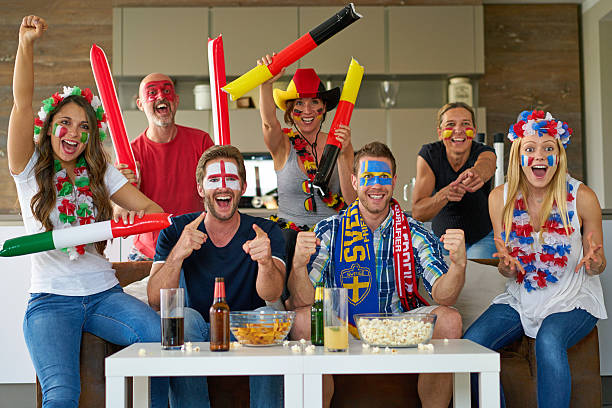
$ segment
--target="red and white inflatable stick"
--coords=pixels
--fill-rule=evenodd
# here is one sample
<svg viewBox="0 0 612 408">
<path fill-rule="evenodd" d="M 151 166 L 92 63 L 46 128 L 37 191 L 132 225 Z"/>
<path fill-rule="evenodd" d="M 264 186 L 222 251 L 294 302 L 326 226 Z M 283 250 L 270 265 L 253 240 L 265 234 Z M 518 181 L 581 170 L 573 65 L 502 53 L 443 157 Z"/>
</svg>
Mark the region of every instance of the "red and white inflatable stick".
<svg viewBox="0 0 612 408">
<path fill-rule="evenodd" d="M 93 43 L 90 53 L 90 60 L 94 77 L 103 106 L 108 123 L 117 163 L 122 163 L 127 164 L 128 168 L 133 171 L 137 178 L 139 177 L 138 170 L 136 166 L 134 155 L 126 131 L 124 121 L 119 105 L 116 91 L 106 56 L 103 50 Z"/>
<path fill-rule="evenodd" d="M 230 133 L 228 109 L 228 101 L 227 94 L 221 88 L 226 85 L 226 77 L 222 34 L 215 39 L 208 39 L 208 51 L 209 71 L 211 92 L 213 116 L 213 122 L 214 140 L 217 145 L 226 145 L 230 144 Z"/>
</svg>

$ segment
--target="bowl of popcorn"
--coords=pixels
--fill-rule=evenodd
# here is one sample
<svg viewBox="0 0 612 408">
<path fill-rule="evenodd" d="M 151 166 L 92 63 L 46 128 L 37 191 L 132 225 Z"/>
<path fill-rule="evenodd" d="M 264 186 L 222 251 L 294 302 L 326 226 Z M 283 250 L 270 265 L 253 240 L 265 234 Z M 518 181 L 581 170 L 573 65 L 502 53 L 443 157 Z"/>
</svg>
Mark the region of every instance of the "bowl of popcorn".
<svg viewBox="0 0 612 408">
<path fill-rule="evenodd" d="M 246 311 L 232 311 L 230 314 L 230 329 L 237 341 L 241 344 L 248 346 L 267 346 L 281 344 L 288 334 L 291 328 L 295 315 L 295 311 L 276 311 L 272 312 Z"/>
<path fill-rule="evenodd" d="M 396 314 L 374 313 L 367 314 L 356 314 L 354 317 L 359 335 L 362 341 L 371 346 L 386 347 L 416 347 L 420 344 L 429 342 L 432 336 L 437 316 L 435 314 L 415 313 Z"/>
</svg>

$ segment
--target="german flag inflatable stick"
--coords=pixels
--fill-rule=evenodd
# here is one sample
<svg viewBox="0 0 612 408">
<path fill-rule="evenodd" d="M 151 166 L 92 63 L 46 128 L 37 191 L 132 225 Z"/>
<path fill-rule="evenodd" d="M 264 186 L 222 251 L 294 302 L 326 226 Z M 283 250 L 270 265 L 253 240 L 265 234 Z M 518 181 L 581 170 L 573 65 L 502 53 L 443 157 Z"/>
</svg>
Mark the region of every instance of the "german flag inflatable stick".
<svg viewBox="0 0 612 408">
<path fill-rule="evenodd" d="M 283 68 L 290 65 L 363 16 L 356 12 L 353 3 L 350 3 L 330 18 L 307 33 L 275 55 L 271 64 L 267 65 L 263 64 L 257 66 L 230 83 L 223 87 L 224 91 L 230 94 L 232 100 L 236 100 L 252 89 L 256 87 L 279 73 Z"/>
<path fill-rule="evenodd" d="M 341 148 L 341 143 L 336 139 L 335 132 L 340 125 L 349 125 L 353 110 L 364 72 L 364 67 L 359 65 L 356 60 L 352 57 L 345 80 L 337 109 L 328 134 L 327 142 L 318 167 L 318 170 L 313 181 L 313 187 L 317 189 L 322 196 L 326 195 L 329 182 Z"/>
</svg>

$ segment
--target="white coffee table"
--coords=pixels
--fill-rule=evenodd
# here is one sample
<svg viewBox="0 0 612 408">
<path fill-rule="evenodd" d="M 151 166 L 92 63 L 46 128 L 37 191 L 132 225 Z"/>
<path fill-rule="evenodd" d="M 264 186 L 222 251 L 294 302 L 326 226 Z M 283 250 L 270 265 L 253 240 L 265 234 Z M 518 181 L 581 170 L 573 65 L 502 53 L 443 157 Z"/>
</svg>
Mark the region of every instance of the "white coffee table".
<svg viewBox="0 0 612 408">
<path fill-rule="evenodd" d="M 454 373 L 454 407 L 470 408 L 470 373 L 479 373 L 479 396 L 481 408 L 500 407 L 500 392 L 499 383 L 500 361 L 499 354 L 470 341 L 461 339 L 459 340 L 431 340 L 435 351 L 420 351 L 415 348 L 394 348 L 388 352 L 382 347 L 376 354 L 372 348 L 364 349 L 361 341 L 350 340 L 348 352 L 325 352 L 322 347 L 317 348 L 314 354 L 304 355 L 304 407 L 317 408 L 322 406 L 322 374 L 378 374 L 401 373 Z"/>
<path fill-rule="evenodd" d="M 225 352 L 210 352 L 208 343 L 193 343 L 194 347 L 199 346 L 200 352 L 162 351 L 159 343 L 139 343 L 133 344 L 105 359 L 106 391 L 106 408 L 125 407 L 125 377 L 134 377 L 133 408 L 148 407 L 149 391 L 148 377 L 165 376 L 262 375 L 284 375 L 285 407 L 302 407 L 303 401 L 303 356 L 281 346 L 265 347 L 243 347 Z M 144 356 L 139 354 L 140 348 L 145 350 Z"/>
<path fill-rule="evenodd" d="M 285 407 L 322 407 L 322 374 L 352 374 L 419 373 L 454 373 L 454 406 L 468 408 L 470 404 L 470 373 L 480 373 L 480 406 L 484 408 L 499 407 L 499 380 L 500 362 L 498 354 L 467 340 L 433 340 L 434 352 L 419 351 L 415 348 L 393 349 L 397 351 L 389 353 L 382 349 L 377 353 L 363 349 L 361 341 L 351 340 L 349 351 L 338 353 L 327 353 L 319 346 L 313 354 L 295 353 L 288 347 L 243 347 L 227 352 L 210 352 L 208 343 L 194 343 L 200 347 L 200 352 L 163 351 L 158 343 L 134 344 L 111 356 L 106 359 L 106 407 L 123 407 L 125 403 L 125 377 L 134 377 L 134 408 L 148 406 L 148 376 L 272 375 L 284 375 Z M 138 355 L 140 348 L 145 350 L 145 356 Z"/>
</svg>

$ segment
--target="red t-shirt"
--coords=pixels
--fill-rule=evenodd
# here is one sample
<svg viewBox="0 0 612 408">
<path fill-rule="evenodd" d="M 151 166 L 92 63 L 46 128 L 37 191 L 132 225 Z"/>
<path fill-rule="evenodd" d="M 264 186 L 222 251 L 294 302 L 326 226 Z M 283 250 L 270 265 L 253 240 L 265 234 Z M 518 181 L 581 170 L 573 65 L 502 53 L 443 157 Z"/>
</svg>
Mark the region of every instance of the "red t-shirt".
<svg viewBox="0 0 612 408">
<path fill-rule="evenodd" d="M 197 129 L 176 125 L 177 133 L 174 139 L 167 143 L 156 143 L 146 137 L 146 130 L 131 143 L 135 158 L 140 163 L 140 190 L 148 197 L 162 207 L 164 211 L 175 215 L 179 215 L 204 210 L 203 202 L 197 191 L 195 176 L 197 164 L 203 152 L 214 144 L 208 133 Z M 150 258 L 154 258 L 157 239 L 159 232 L 136 235 L 133 245 L 142 253 Z"/>
</svg>

